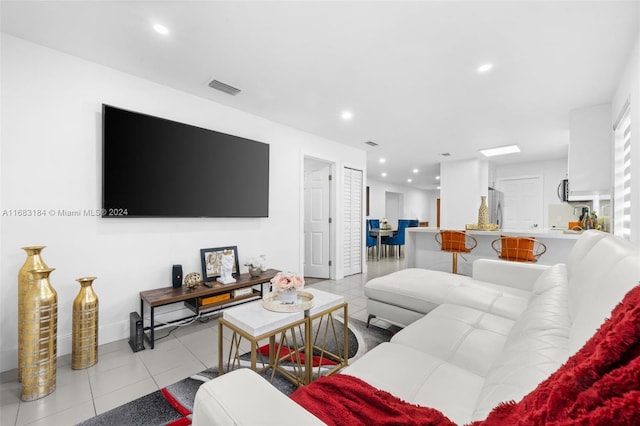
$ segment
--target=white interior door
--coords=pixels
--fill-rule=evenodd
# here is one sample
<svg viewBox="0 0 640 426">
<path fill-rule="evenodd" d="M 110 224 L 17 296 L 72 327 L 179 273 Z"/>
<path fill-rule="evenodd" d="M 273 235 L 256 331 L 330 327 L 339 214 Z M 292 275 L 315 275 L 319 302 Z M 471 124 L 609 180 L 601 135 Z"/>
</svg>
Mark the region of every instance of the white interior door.
<svg viewBox="0 0 640 426">
<path fill-rule="evenodd" d="M 497 181 L 498 187 L 504 194 L 503 213 L 503 229 L 525 230 L 538 228 L 543 226 L 543 184 L 541 175 L 533 177 L 513 178 L 500 179 Z"/>
<path fill-rule="evenodd" d="M 308 159 L 305 161 L 304 184 L 304 238 L 305 242 L 304 265 L 304 275 L 308 277 L 323 278 L 330 278 L 330 231 L 331 227 L 330 218 L 331 211 L 330 206 L 330 188 L 331 164 Z"/>
<path fill-rule="evenodd" d="M 363 172 L 359 170 L 344 168 L 343 203 L 343 222 L 344 226 L 343 241 L 343 263 L 345 276 L 361 273 L 362 269 L 363 231 L 364 223 L 362 215 Z"/>
<path fill-rule="evenodd" d="M 391 192 L 386 191 L 385 194 L 385 216 L 391 226 L 395 229 L 397 226 L 398 220 L 402 218 L 403 202 L 403 195 L 399 193 Z"/>
</svg>

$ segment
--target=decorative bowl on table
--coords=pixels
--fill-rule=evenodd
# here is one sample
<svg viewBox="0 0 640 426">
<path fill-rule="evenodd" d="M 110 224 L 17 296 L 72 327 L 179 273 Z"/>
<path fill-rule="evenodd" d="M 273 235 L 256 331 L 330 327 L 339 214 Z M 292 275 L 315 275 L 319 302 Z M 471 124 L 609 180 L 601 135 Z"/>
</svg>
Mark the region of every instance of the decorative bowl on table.
<svg viewBox="0 0 640 426">
<path fill-rule="evenodd" d="M 268 310 L 278 312 L 299 312 L 312 308 L 314 301 L 313 302 L 314 295 L 308 292 L 300 291 L 294 291 L 296 297 L 294 303 L 283 303 L 281 296 L 282 292 L 277 291 L 267 294 L 262 300 L 263 307 Z"/>
</svg>

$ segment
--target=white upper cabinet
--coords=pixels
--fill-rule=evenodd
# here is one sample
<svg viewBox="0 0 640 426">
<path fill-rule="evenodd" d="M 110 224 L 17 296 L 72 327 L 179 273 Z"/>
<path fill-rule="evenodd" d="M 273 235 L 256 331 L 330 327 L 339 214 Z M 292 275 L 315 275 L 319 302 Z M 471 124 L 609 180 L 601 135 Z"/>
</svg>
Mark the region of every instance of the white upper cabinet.
<svg viewBox="0 0 640 426">
<path fill-rule="evenodd" d="M 584 200 L 596 198 L 607 198 L 611 192 L 611 159 L 613 134 L 611 124 L 611 104 L 605 104 L 571 111 L 570 120 L 570 140 L 568 158 L 569 200 Z"/>
</svg>

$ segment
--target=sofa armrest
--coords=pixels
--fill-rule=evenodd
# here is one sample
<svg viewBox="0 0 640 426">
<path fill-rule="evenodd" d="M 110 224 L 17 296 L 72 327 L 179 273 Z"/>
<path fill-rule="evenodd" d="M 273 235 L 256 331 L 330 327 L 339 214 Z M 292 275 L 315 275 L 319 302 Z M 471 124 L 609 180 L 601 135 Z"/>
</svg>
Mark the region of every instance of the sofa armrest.
<svg viewBox="0 0 640 426">
<path fill-rule="evenodd" d="M 473 262 L 473 270 L 472 275 L 474 279 L 491 283 L 515 288 L 526 291 L 531 291 L 535 282 L 542 272 L 549 268 L 549 265 L 543 265 L 527 263 L 506 261 L 491 259 L 478 259 Z"/>
<path fill-rule="evenodd" d="M 319 419 L 282 393 L 255 372 L 247 368 L 241 368 L 214 379 L 201 385 L 195 396 L 192 421 L 193 426 L 226 425 L 289 425 L 293 426 L 306 425 L 325 425 Z"/>
</svg>

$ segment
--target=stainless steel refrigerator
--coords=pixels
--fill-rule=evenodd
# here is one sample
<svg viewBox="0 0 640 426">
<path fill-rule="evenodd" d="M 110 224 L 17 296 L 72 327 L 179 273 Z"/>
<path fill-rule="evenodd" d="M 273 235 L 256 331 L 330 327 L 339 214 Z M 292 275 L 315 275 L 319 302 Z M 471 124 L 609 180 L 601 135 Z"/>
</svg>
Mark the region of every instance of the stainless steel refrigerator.
<svg viewBox="0 0 640 426">
<path fill-rule="evenodd" d="M 504 199 L 504 195 L 502 192 L 495 189 L 489 186 L 488 191 L 487 203 L 489 210 L 489 215 L 490 223 L 496 224 L 502 229 L 503 223 Z"/>
</svg>

